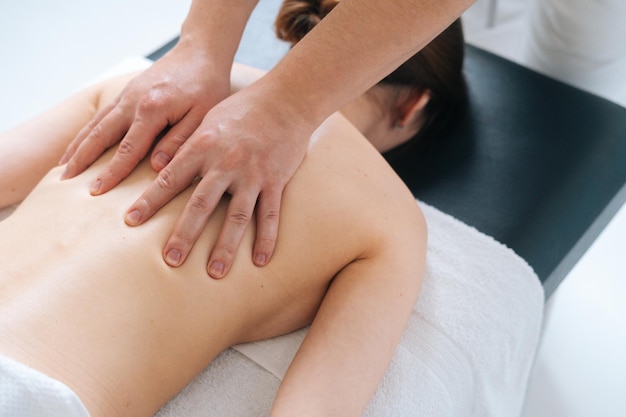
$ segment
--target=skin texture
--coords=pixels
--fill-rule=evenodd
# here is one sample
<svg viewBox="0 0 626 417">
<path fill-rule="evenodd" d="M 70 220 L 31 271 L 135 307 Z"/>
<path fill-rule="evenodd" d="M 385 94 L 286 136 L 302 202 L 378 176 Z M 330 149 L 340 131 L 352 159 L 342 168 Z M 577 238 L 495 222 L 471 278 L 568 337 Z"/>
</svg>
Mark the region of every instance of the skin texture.
<svg viewBox="0 0 626 417">
<path fill-rule="evenodd" d="M 310 135 L 328 116 L 356 98 L 429 42 L 472 4 L 473 0 L 344 0 L 266 75 L 243 91 L 229 97 L 219 88 L 225 80 L 244 26 L 257 0 L 195 0 L 183 26 L 179 45 L 152 69 L 139 76 L 114 104 L 99 113 L 73 141 L 62 161 L 68 163 L 64 177 L 71 178 L 86 168 L 107 148 L 121 142 L 115 157 L 98 174 L 91 186 L 93 195 L 105 193 L 121 181 L 149 151 L 157 135 L 167 126 L 172 127 L 152 151 L 151 162 L 160 174 L 126 210 L 126 222 L 131 225 L 141 225 L 197 177 L 202 178 L 181 214 L 163 248 L 164 260 L 173 267 L 183 263 L 211 213 L 224 193 L 232 196 L 216 245 L 211 250 L 206 270 L 213 278 L 222 278 L 229 272 L 233 258 L 256 208 L 257 229 L 252 258 L 257 266 L 266 265 L 272 257 L 276 242 L 283 189 L 303 160 Z"/>
<path fill-rule="evenodd" d="M 146 160 L 113 190 L 97 198 L 89 195 L 90 185 L 115 155 L 112 149 L 82 174 L 61 182 L 64 166 L 51 169 L 11 216 L 0 223 L 0 352 L 64 382 L 77 393 L 93 416 L 149 416 L 187 384 L 223 349 L 237 343 L 271 337 L 313 323 L 279 390 L 271 416 L 360 416 L 385 371 L 420 289 L 424 266 L 426 231 L 424 221 L 412 195 L 369 142 L 342 116 L 336 113 L 313 133 L 305 159 L 285 190 L 282 202 L 282 223 L 272 264 L 260 269 L 250 257 L 255 238 L 254 226 L 245 232 L 228 280 L 210 280 L 205 273 L 206 258 L 229 211 L 229 199 L 221 199 L 186 262 L 177 269 L 164 264 L 159 251 L 195 188 L 188 187 L 141 227 L 131 228 L 122 221 L 127 200 L 137 198 L 156 175 Z M 1 136 L 0 149 L 12 163 L 0 167 L 0 203 L 9 205 L 27 194 L 39 178 L 32 166 L 52 165 L 82 124 L 116 95 L 128 79 L 119 79 L 87 90 L 33 121 Z M 233 85 L 246 84 L 252 74 L 244 69 Z"/>
</svg>

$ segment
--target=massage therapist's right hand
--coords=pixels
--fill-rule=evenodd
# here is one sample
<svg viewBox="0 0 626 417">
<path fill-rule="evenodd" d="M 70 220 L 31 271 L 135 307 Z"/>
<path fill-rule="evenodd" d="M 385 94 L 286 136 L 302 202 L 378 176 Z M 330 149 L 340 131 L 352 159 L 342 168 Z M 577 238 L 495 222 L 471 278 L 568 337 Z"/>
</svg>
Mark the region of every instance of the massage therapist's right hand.
<svg viewBox="0 0 626 417">
<path fill-rule="evenodd" d="M 157 172 L 165 167 L 180 147 L 198 127 L 209 109 L 229 95 L 230 85 L 230 68 L 218 69 L 207 55 L 181 41 L 170 52 L 132 80 L 113 103 L 103 108 L 79 133 L 67 149 L 60 162 L 67 165 L 63 178 L 72 178 L 85 170 L 109 148 L 120 142 L 116 153 L 97 183 L 92 186 L 92 194 L 101 194 L 113 188 L 132 171 L 147 154 L 156 140 L 158 141 L 151 154 L 151 165 Z"/>
</svg>

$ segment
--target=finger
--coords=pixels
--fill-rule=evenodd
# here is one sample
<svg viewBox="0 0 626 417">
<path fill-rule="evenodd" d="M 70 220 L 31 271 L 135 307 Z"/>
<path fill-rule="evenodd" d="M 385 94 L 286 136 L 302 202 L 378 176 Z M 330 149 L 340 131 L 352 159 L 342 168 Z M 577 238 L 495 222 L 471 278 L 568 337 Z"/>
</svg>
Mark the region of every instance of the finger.
<svg viewBox="0 0 626 417">
<path fill-rule="evenodd" d="M 172 161 L 172 163 L 160 171 L 156 179 L 152 182 L 148 188 L 129 208 L 125 216 L 125 222 L 132 227 L 143 223 L 180 192 L 186 188 L 193 180 L 196 175 L 197 171 L 191 168 L 193 164 L 186 165 L 183 161 L 187 155 L 182 155 Z"/>
<path fill-rule="evenodd" d="M 111 103 L 103 108 L 95 114 L 93 118 L 80 130 L 76 136 L 68 146 L 65 151 L 59 162 L 59 166 L 60 165 L 67 163 L 73 156 L 80 145 L 87 137 L 97 124 L 99 124 L 104 117 L 112 110 L 116 103 Z"/>
<path fill-rule="evenodd" d="M 199 117 L 188 114 L 168 131 L 159 141 L 152 151 L 151 160 L 152 168 L 157 172 L 164 168 L 172 159 L 176 153 L 197 128 L 202 120 L 202 116 Z"/>
<path fill-rule="evenodd" d="M 82 172 L 87 168 L 105 151 L 119 141 L 127 131 L 130 124 L 130 119 L 116 109 L 112 109 L 96 124 L 90 129 L 86 137 L 81 141 L 73 155 L 67 162 L 66 169 L 62 178 L 71 178 Z"/>
<path fill-rule="evenodd" d="M 243 190 L 234 193 L 228 207 L 226 217 L 219 236 L 211 255 L 207 266 L 209 275 L 214 278 L 218 279 L 224 277 L 228 272 L 232 264 L 235 255 L 253 213 L 257 198 L 259 193 L 249 190 Z"/>
<path fill-rule="evenodd" d="M 258 203 L 256 208 L 257 224 L 256 235 L 253 252 L 253 262 L 258 266 L 265 266 L 270 260 L 273 254 L 277 240 L 281 200 L 282 196 L 282 188 L 271 188 L 273 189 L 264 190 L 259 197 Z"/>
<path fill-rule="evenodd" d="M 226 183 L 220 184 L 203 178 L 194 191 L 175 227 L 173 232 L 165 246 L 163 252 L 164 258 L 167 264 L 174 267 L 181 265 L 186 259 L 191 249 L 203 230 L 209 218 L 225 192 L 227 187 Z"/>
<path fill-rule="evenodd" d="M 155 115 L 147 118 L 140 118 L 138 115 L 121 142 L 115 154 L 106 167 L 104 171 L 100 173 L 91 188 L 91 193 L 94 195 L 105 193 L 117 185 L 122 180 L 128 176 L 148 152 L 154 140 L 167 125 L 167 119 Z"/>
</svg>

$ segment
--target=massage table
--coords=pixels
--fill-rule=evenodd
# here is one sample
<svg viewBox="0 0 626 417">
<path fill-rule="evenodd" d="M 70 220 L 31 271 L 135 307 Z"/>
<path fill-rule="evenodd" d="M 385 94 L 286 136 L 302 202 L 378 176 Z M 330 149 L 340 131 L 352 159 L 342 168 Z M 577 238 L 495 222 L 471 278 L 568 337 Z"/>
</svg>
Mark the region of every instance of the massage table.
<svg viewBox="0 0 626 417">
<path fill-rule="evenodd" d="M 443 137 L 421 152 L 406 153 L 391 164 L 414 194 L 426 216 L 429 227 L 429 246 L 424 287 L 392 364 L 364 416 L 519 416 L 542 324 L 544 299 L 549 297 L 626 200 L 626 108 L 523 67 L 474 46 L 466 45 L 465 73 L 469 91 L 468 108 Z M 208 410 L 219 416 L 266 415 L 280 381 L 306 330 L 275 339 L 229 349 L 180 395 L 162 409 L 159 417 L 182 415 L 205 415 Z M 261 1 L 252 15 L 235 59 L 239 62 L 268 70 L 289 50 L 271 31 L 278 2 Z M 163 56 L 178 40 L 174 39 L 148 56 L 151 61 Z M 250 395 L 250 402 L 239 399 Z"/>
</svg>

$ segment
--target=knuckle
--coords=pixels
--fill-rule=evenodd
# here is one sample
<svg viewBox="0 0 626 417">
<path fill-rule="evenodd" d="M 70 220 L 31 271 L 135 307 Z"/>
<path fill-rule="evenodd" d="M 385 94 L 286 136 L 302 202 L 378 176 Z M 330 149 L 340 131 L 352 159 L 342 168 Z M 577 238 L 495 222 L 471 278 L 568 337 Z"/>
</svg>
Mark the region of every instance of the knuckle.
<svg viewBox="0 0 626 417">
<path fill-rule="evenodd" d="M 93 140 L 97 142 L 99 142 L 103 140 L 105 134 L 104 129 L 101 123 L 97 123 L 99 124 L 92 125 L 90 133 L 89 132 L 89 137 Z"/>
<path fill-rule="evenodd" d="M 177 148 L 179 148 L 187 141 L 188 137 L 184 135 L 180 134 L 175 134 L 168 137 L 168 142 L 169 140 L 170 144 Z"/>
<path fill-rule="evenodd" d="M 210 204 L 206 195 L 202 193 L 196 193 L 192 195 L 189 201 L 189 207 L 196 212 L 203 213 L 208 213 L 211 209 Z"/>
<path fill-rule="evenodd" d="M 177 186 L 176 181 L 176 177 L 173 170 L 167 167 L 160 171 L 156 179 L 156 183 L 159 188 L 166 191 L 172 191 L 176 190 Z"/>
<path fill-rule="evenodd" d="M 155 111 L 161 106 L 162 98 L 161 94 L 157 93 L 151 93 L 139 100 L 137 108 L 137 112 L 140 114 L 150 113 Z"/>
<path fill-rule="evenodd" d="M 278 221 L 279 217 L 279 210 L 275 209 L 265 209 L 261 214 L 260 220 L 265 221 L 274 222 Z"/>
<path fill-rule="evenodd" d="M 118 147 L 117 151 L 119 155 L 124 156 L 132 155 L 134 153 L 135 149 L 135 148 L 132 143 L 128 142 L 130 141 L 123 140 Z"/>
<path fill-rule="evenodd" d="M 179 247 L 183 248 L 187 248 L 191 246 L 195 240 L 195 236 L 186 231 L 182 230 L 178 230 L 173 233 L 172 237 Z"/>
<path fill-rule="evenodd" d="M 222 242 L 221 242 L 216 245 L 216 252 L 219 254 L 218 257 L 225 261 L 233 258 L 236 252 L 237 248 L 233 245 L 228 243 Z"/>
<path fill-rule="evenodd" d="M 233 223 L 239 225 L 246 225 L 250 220 L 251 215 L 247 210 L 240 208 L 234 208 L 228 211 L 228 220 Z"/>
<path fill-rule="evenodd" d="M 263 250 L 267 250 L 272 249 L 275 245 L 276 241 L 276 237 L 263 236 L 259 236 L 256 241 L 255 244 L 260 248 Z"/>
</svg>

